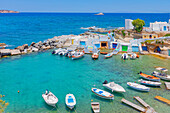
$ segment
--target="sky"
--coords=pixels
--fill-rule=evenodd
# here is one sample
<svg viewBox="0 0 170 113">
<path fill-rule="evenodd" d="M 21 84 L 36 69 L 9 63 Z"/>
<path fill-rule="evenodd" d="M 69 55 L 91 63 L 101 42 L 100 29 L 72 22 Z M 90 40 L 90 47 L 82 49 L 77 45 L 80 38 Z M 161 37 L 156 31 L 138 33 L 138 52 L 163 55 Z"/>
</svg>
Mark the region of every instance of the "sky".
<svg viewBox="0 0 170 113">
<path fill-rule="evenodd" d="M 11 10 L 23 12 L 72 12 L 93 13 L 99 12 L 108 13 L 170 13 L 170 0 L 0 0 L 0 9 Z"/>
</svg>

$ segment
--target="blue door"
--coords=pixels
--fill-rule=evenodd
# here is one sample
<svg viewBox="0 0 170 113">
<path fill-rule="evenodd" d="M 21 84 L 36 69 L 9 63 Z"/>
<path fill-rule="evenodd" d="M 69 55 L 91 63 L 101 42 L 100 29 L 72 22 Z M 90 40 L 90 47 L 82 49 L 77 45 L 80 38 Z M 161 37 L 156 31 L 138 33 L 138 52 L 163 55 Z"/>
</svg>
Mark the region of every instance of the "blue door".
<svg viewBox="0 0 170 113">
<path fill-rule="evenodd" d="M 98 48 L 100 48 L 100 44 L 96 44 L 94 45 Z"/>
<path fill-rule="evenodd" d="M 147 46 L 142 46 L 142 50 L 144 51 L 148 51 L 147 48 Z"/>
<path fill-rule="evenodd" d="M 164 31 L 168 30 L 167 29 L 166 25 L 165 27 L 164 25 Z"/>
<path fill-rule="evenodd" d="M 139 47 L 137 46 L 132 46 L 132 51 L 135 52 L 139 52 Z"/>
<path fill-rule="evenodd" d="M 117 43 L 112 43 L 112 48 L 115 49 L 116 49 L 117 45 Z"/>
</svg>

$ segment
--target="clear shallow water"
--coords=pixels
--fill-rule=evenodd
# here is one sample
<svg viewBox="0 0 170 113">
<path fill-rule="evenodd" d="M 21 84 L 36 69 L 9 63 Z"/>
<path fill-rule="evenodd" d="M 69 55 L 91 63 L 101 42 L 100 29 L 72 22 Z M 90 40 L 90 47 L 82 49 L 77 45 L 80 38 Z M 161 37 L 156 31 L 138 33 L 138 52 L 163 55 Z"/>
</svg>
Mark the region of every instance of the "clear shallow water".
<svg viewBox="0 0 170 113">
<path fill-rule="evenodd" d="M 108 26 L 117 27 L 124 27 L 125 21 L 125 19 L 135 19 L 139 18 L 145 20 L 146 26 L 150 26 L 149 25 L 150 22 L 161 21 L 168 21 L 169 19 L 169 15 L 168 13 L 162 14 L 155 14 L 157 13 L 151 14 L 121 13 L 107 13 L 103 16 L 97 16 L 91 13 L 20 13 L 16 14 L 0 14 L 0 43 L 5 43 L 13 46 L 9 48 L 12 48 L 25 44 L 25 43 L 30 44 L 33 42 L 43 41 L 49 38 L 56 36 L 72 34 L 79 34 L 85 32 L 79 28 L 83 27 L 95 26 L 102 27 L 110 27 Z"/>
<path fill-rule="evenodd" d="M 164 84 L 161 85 L 161 88 L 151 88 L 151 91 L 148 93 L 139 92 L 131 89 L 127 87 L 126 83 L 129 81 L 133 82 L 138 80 L 139 76 L 137 73 L 140 71 L 150 74 L 154 70 L 153 66 L 162 66 L 166 67 L 170 70 L 170 61 L 156 58 L 152 56 L 142 56 L 136 60 L 130 60 L 124 61 L 120 60 L 120 55 L 114 56 L 109 59 L 105 59 L 101 54 L 99 59 L 94 61 L 92 60 L 90 55 L 85 55 L 84 59 L 76 60 L 72 60 L 68 58 L 64 57 L 51 55 L 50 51 L 45 52 L 29 54 L 30 55 L 17 56 L 1 59 L 0 64 L 0 71 L 1 69 L 0 78 L 0 93 L 5 95 L 5 100 L 10 103 L 6 111 L 9 112 L 14 112 L 18 113 L 25 112 L 27 113 L 34 112 L 38 113 L 51 112 L 65 113 L 70 112 L 65 105 L 65 95 L 68 93 L 73 93 L 77 99 L 76 112 L 79 113 L 88 113 L 92 112 L 90 104 L 91 99 L 100 102 L 101 106 L 101 113 L 122 112 L 120 113 L 134 112 L 138 112 L 130 108 L 121 103 L 122 98 L 128 99 L 130 101 L 138 104 L 133 98 L 133 96 L 139 96 L 143 99 L 150 105 L 159 113 L 168 113 L 170 110 L 169 106 L 154 99 L 154 96 L 159 95 L 164 97 L 170 99 L 170 92 L 166 90 Z M 97 88 L 103 89 L 109 91 L 102 86 L 102 83 L 104 80 L 113 81 L 123 86 L 127 92 L 123 94 L 113 93 L 115 96 L 115 100 L 111 101 L 100 98 L 91 92 L 91 88 L 95 86 Z M 58 108 L 52 111 L 52 108 L 46 105 L 41 95 L 46 89 L 51 91 L 58 97 L 59 101 L 57 104 Z M 20 90 L 19 94 L 16 92 Z"/>
</svg>

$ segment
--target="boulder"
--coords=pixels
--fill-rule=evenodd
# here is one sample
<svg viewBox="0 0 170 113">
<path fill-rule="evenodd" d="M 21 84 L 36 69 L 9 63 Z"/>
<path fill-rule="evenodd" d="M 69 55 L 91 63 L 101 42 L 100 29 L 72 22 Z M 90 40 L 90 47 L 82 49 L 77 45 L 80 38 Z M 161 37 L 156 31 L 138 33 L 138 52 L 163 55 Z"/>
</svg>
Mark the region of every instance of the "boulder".
<svg viewBox="0 0 170 113">
<path fill-rule="evenodd" d="M 13 50 L 9 50 L 11 51 L 11 55 L 21 55 L 21 53 L 19 49 L 11 49 Z"/>
<path fill-rule="evenodd" d="M 24 49 L 28 49 L 29 45 L 28 47 L 28 44 L 25 44 L 23 45 Z"/>
<path fill-rule="evenodd" d="M 47 50 L 52 48 L 49 46 L 44 46 L 44 44 L 41 48 L 41 50 Z"/>
<path fill-rule="evenodd" d="M 35 43 L 36 42 L 32 42 L 30 46 L 33 46 Z"/>
<path fill-rule="evenodd" d="M 25 50 L 23 49 L 28 49 L 28 44 L 23 44 L 25 45 L 19 46 L 16 48 L 14 49 L 17 49 L 21 51 L 21 52 Z"/>
<path fill-rule="evenodd" d="M 11 54 L 11 53 L 10 49 L 0 49 L 0 52 L 2 56 L 10 56 Z"/>
<path fill-rule="evenodd" d="M 34 52 L 38 52 L 40 50 L 38 48 L 32 47 L 31 51 Z"/>
<path fill-rule="evenodd" d="M 3 47 L 7 45 L 4 43 L 0 43 L 0 47 Z"/>
</svg>

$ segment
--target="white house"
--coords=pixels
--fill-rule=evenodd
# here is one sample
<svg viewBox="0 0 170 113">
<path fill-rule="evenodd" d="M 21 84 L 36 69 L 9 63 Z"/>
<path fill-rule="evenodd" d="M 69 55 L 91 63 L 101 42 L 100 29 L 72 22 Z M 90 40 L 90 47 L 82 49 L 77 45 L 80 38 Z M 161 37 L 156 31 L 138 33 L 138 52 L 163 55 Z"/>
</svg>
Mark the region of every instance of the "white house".
<svg viewBox="0 0 170 113">
<path fill-rule="evenodd" d="M 153 23 L 150 23 L 150 29 L 153 31 L 170 31 L 170 18 L 168 23 L 166 22 L 157 22 L 157 21 Z"/>
<path fill-rule="evenodd" d="M 129 19 L 125 19 L 125 28 L 126 30 L 131 29 L 135 28 L 134 27 L 132 24 L 132 21 L 134 20 Z"/>
</svg>

